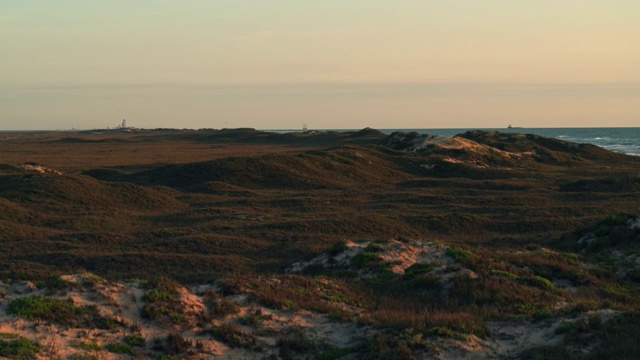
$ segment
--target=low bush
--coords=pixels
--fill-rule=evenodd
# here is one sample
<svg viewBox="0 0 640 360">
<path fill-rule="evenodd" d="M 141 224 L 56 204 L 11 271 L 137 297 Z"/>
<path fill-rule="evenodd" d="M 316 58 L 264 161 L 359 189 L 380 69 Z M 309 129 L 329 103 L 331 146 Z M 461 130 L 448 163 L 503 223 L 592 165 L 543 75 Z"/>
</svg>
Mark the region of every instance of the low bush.
<svg viewBox="0 0 640 360">
<path fill-rule="evenodd" d="M 272 318 L 272 315 L 268 314 L 265 315 L 259 307 L 258 309 L 257 309 L 251 313 L 249 312 L 245 315 L 239 318 L 238 320 L 241 324 L 246 325 L 256 326 L 260 324 L 263 320 L 267 320 Z"/>
<path fill-rule="evenodd" d="M 144 347 L 146 344 L 146 340 L 142 335 L 138 334 L 133 334 L 124 337 L 124 342 L 128 345 L 134 347 Z"/>
<path fill-rule="evenodd" d="M 36 359 L 38 354 L 43 348 L 43 346 L 36 342 L 28 339 L 17 336 L 2 336 L 0 339 L 0 356 L 13 359 L 26 360 Z"/>
<path fill-rule="evenodd" d="M 103 329 L 114 329 L 116 322 L 112 319 L 101 316 L 96 306 L 76 306 L 69 300 L 64 300 L 48 297 L 41 295 L 33 295 L 13 300 L 6 309 L 8 314 L 14 314 L 32 321 L 37 320 L 41 320 L 65 326 L 80 327 L 97 327 Z"/>
<path fill-rule="evenodd" d="M 287 332 L 280 334 L 277 340 L 277 344 L 280 349 L 280 353 L 283 358 L 292 358 L 294 353 L 317 353 L 325 346 L 320 342 L 307 336 L 302 329 L 294 328 Z"/>
<path fill-rule="evenodd" d="M 128 354 L 132 353 L 133 349 L 130 345 L 123 343 L 109 343 L 111 344 L 107 344 L 105 348 L 110 352 L 120 354 Z"/>
<path fill-rule="evenodd" d="M 71 283 L 64 280 L 58 276 L 54 276 L 48 278 L 44 280 L 43 286 L 47 288 L 49 292 L 53 292 L 68 288 L 72 285 Z"/>
<path fill-rule="evenodd" d="M 165 349 L 165 353 L 169 356 L 171 356 L 183 354 L 189 351 L 193 345 L 192 341 L 185 338 L 181 335 L 177 333 L 172 333 L 167 336 L 166 340 Z"/>
<path fill-rule="evenodd" d="M 251 334 L 244 331 L 239 327 L 235 325 L 227 323 L 217 327 L 208 330 L 211 335 L 233 348 L 241 347 L 244 348 L 252 348 L 256 343 L 256 338 Z"/>
<path fill-rule="evenodd" d="M 102 349 L 102 347 L 94 340 L 93 340 L 89 342 L 77 340 L 72 340 L 70 343 L 71 346 L 75 348 L 87 351 L 97 351 Z"/>
<path fill-rule="evenodd" d="M 445 251 L 445 255 L 446 255 L 454 259 L 459 262 L 464 263 L 472 256 L 472 252 L 465 250 L 460 247 L 456 246 L 450 246 L 452 247 L 448 247 Z"/>
<path fill-rule="evenodd" d="M 433 264 L 415 263 L 405 269 L 403 277 L 403 279 L 408 280 L 410 280 L 416 277 L 416 276 L 431 272 L 434 268 L 435 268 Z"/>
</svg>

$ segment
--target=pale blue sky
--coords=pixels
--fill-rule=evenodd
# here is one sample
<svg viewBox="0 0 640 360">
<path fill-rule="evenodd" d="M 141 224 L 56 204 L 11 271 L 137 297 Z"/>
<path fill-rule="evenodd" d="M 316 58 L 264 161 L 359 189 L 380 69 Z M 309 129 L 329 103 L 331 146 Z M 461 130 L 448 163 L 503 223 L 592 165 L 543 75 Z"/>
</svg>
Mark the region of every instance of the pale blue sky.
<svg viewBox="0 0 640 360">
<path fill-rule="evenodd" d="M 411 0 L 386 1 L 372 0 L 311 1 L 295 0 L 215 0 L 203 1 L 0 0 L 0 129 L 46 129 L 113 127 L 126 117 L 131 126 L 190 128 L 212 127 L 299 128 L 306 122 L 312 128 L 377 128 L 502 127 L 510 123 L 525 127 L 572 126 L 640 126 L 640 0 L 449 0 L 445 1 Z"/>
</svg>

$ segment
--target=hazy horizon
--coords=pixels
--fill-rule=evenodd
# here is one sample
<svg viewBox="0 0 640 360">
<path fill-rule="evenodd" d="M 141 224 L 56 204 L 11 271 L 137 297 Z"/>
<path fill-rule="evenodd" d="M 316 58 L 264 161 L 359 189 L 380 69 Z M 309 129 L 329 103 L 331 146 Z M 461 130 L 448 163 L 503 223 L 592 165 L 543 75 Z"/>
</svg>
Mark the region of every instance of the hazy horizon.
<svg viewBox="0 0 640 360">
<path fill-rule="evenodd" d="M 114 127 L 126 118 L 129 126 L 144 128 L 215 128 L 300 129 L 305 122 L 310 129 L 410 128 L 503 128 L 510 124 L 530 128 L 559 127 L 636 127 L 640 122 L 640 27 L 640 2 L 628 0 L 598 1 L 488 1 L 454 0 L 443 3 L 420 0 L 407 0 L 390 3 L 378 0 L 335 2 L 276 0 L 269 2 L 237 1 L 95 1 L 63 0 L 55 2 L 10 0 L 0 3 L 0 57 L 0 130 L 23 130 L 84 129 Z"/>
</svg>

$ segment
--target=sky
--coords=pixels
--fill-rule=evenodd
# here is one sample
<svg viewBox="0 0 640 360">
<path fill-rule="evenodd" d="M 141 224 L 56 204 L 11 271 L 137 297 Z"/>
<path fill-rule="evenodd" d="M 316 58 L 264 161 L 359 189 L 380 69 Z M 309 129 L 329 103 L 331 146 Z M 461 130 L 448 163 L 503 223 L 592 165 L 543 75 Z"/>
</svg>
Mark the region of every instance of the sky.
<svg viewBox="0 0 640 360">
<path fill-rule="evenodd" d="M 491 128 L 501 128 L 511 124 L 524 127 L 640 127 L 640 0 L 191 0 L 159 1 L 139 0 L 0 0 L 0 130 L 83 129 L 115 127 L 125 118 L 129 126 L 144 128 L 215 128 L 300 129 L 306 123 L 310 129 Z"/>
</svg>

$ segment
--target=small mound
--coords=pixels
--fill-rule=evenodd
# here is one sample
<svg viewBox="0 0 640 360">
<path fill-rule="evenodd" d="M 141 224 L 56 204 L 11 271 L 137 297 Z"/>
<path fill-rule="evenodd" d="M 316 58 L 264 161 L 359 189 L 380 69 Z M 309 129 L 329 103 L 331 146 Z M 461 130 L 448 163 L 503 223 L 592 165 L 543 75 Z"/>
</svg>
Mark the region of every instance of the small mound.
<svg viewBox="0 0 640 360">
<path fill-rule="evenodd" d="M 386 183 L 406 177 L 393 162 L 386 159 L 384 155 L 368 148 L 347 147 L 321 151 L 313 151 L 296 155 L 282 154 L 275 154 L 253 157 L 232 157 L 197 163 L 163 166 L 159 168 L 134 174 L 126 178 L 130 181 L 142 184 L 164 185 L 191 191 L 216 191 L 215 186 L 223 183 L 232 184 L 235 188 L 258 189 L 300 189 L 337 188 L 349 185 L 378 182 Z"/>
<path fill-rule="evenodd" d="M 560 191 L 567 192 L 596 192 L 615 193 L 634 192 L 640 190 L 640 177 L 627 176 L 625 177 L 612 177 L 596 179 L 583 179 L 565 184 L 560 186 Z"/>
<path fill-rule="evenodd" d="M 285 271 L 289 273 L 312 273 L 328 269 L 337 269 L 343 271 L 349 271 L 359 279 L 369 279 L 384 276 L 384 272 L 390 272 L 396 275 L 410 277 L 417 273 L 424 274 L 428 273 L 438 278 L 441 285 L 446 289 L 452 278 L 463 276 L 473 278 L 477 277 L 471 270 L 460 267 L 460 263 L 452 255 L 451 248 L 430 242 L 418 241 L 402 241 L 392 240 L 388 242 L 380 243 L 369 242 L 361 243 L 347 242 L 307 262 L 299 262 L 294 264 Z"/>
<path fill-rule="evenodd" d="M 23 170 L 30 172 L 33 172 L 43 174 L 50 174 L 61 175 L 62 173 L 58 171 L 51 169 L 35 163 L 24 163 L 26 164 L 18 165 L 17 168 Z"/>
<path fill-rule="evenodd" d="M 105 183 L 88 176 L 68 174 L 64 174 L 38 166 L 29 165 L 22 174 L 16 174 L 0 175 L 0 196 L 12 201 L 33 203 L 37 202 L 54 206 L 66 206 L 62 204 L 72 204 L 76 206 L 97 206 L 107 208 L 120 208 L 136 210 L 155 210 L 179 208 L 183 206 L 181 202 L 177 200 L 166 190 L 144 187 L 129 183 Z"/>
<path fill-rule="evenodd" d="M 379 143 L 379 145 L 403 151 L 442 155 L 444 160 L 453 163 L 459 163 L 484 167 L 497 166 L 514 167 L 548 165 L 557 165 L 596 161 L 604 161 L 622 158 L 626 156 L 616 153 L 588 144 L 580 144 L 529 134 L 503 133 L 495 131 L 488 131 L 472 130 L 452 137 L 448 137 L 426 134 L 397 132 L 393 133 Z"/>
<path fill-rule="evenodd" d="M 485 168 L 493 166 L 499 166 L 512 167 L 520 164 L 523 157 L 522 153 L 514 153 L 508 152 L 478 143 L 472 140 L 461 137 L 452 137 L 424 134 L 420 134 L 416 132 L 405 133 L 403 132 L 394 132 L 382 141 L 378 143 L 378 145 L 402 151 L 420 153 L 438 156 L 442 162 L 467 166 Z"/>
<path fill-rule="evenodd" d="M 577 231 L 569 237 L 570 243 L 568 247 L 580 251 L 597 264 L 602 265 L 620 277 L 640 284 L 640 218 L 627 214 L 615 214 L 607 217 L 590 226 Z"/>
<path fill-rule="evenodd" d="M 557 163 L 573 161 L 598 160 L 605 160 L 619 158 L 624 155 L 612 152 L 591 144 L 582 144 L 574 143 L 558 139 L 549 138 L 531 134 L 503 133 L 495 131 L 490 131 L 472 130 L 456 136 L 462 138 L 472 140 L 480 144 L 486 145 L 500 150 L 515 153 L 530 153 L 534 160 L 544 163 Z"/>
<path fill-rule="evenodd" d="M 83 175 L 89 176 L 94 178 L 98 180 L 107 181 L 119 181 L 123 178 L 123 174 L 119 171 L 114 169 L 105 169 L 99 168 L 101 169 L 93 169 L 82 172 Z"/>
</svg>

